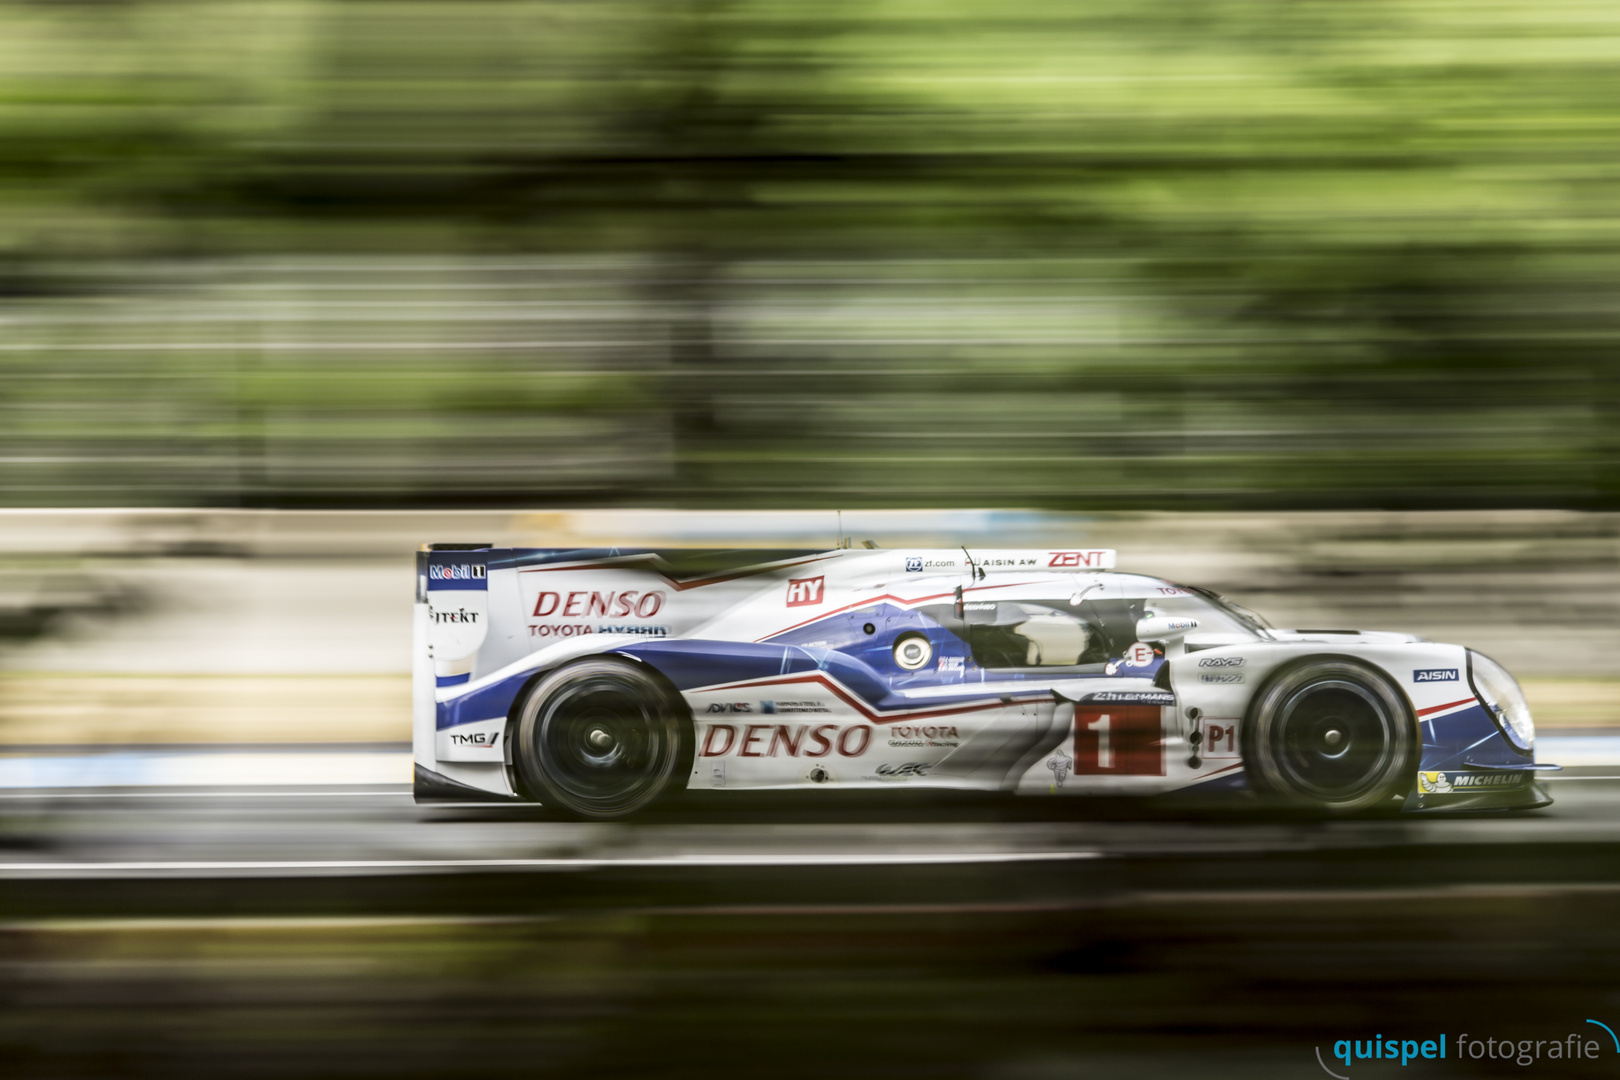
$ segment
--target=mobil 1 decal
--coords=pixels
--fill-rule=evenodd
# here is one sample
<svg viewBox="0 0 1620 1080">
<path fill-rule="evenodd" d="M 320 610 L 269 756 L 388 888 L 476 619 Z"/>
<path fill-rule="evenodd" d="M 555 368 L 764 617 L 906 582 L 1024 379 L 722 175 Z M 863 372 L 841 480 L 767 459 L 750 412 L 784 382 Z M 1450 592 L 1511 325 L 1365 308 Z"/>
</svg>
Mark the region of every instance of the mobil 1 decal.
<svg viewBox="0 0 1620 1080">
<path fill-rule="evenodd" d="M 1173 696 L 1166 693 L 1103 693 L 1090 695 L 1075 706 L 1074 771 L 1076 775 L 1164 775 L 1164 744 L 1162 734 L 1162 708 L 1175 702 Z"/>
<path fill-rule="evenodd" d="M 429 651 L 437 662 L 469 657 L 478 650 L 487 635 L 488 612 L 487 569 L 483 553 L 461 552 L 433 552 L 427 560 L 425 588 L 429 626 Z"/>
</svg>

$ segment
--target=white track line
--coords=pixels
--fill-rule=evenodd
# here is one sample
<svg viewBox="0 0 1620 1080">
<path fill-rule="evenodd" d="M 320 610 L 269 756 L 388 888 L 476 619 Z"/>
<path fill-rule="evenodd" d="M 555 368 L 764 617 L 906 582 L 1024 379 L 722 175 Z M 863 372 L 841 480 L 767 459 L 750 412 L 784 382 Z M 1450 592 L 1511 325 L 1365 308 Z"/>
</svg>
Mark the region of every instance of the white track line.
<svg viewBox="0 0 1620 1080">
<path fill-rule="evenodd" d="M 1064 862 L 1101 858 L 1100 851 L 996 853 L 912 853 L 861 855 L 718 855 L 681 857 L 461 859 L 185 861 L 70 862 L 0 863 L 0 879 L 45 876 L 85 876 L 188 875 L 212 873 L 259 874 L 339 873 L 349 871 L 384 874 L 413 871 L 522 870 L 590 871 L 602 869 L 804 867 L 874 867 Z"/>
</svg>

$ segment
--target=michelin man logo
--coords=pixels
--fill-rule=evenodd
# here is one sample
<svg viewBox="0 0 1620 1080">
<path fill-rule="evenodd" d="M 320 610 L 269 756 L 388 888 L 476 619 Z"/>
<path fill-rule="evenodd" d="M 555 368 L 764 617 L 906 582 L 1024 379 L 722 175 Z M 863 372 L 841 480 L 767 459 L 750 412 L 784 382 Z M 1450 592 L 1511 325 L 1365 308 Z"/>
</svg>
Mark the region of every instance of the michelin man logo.
<svg viewBox="0 0 1620 1080">
<path fill-rule="evenodd" d="M 1443 772 L 1432 771 L 1419 773 L 1419 791 L 1425 794 L 1443 794 L 1450 793 L 1454 790 L 1452 785 Z"/>
<path fill-rule="evenodd" d="M 1056 786 L 1062 787 L 1071 770 L 1073 762 L 1071 758 L 1059 750 L 1054 757 L 1048 760 L 1046 764 L 1049 770 L 1053 772 Z"/>
</svg>

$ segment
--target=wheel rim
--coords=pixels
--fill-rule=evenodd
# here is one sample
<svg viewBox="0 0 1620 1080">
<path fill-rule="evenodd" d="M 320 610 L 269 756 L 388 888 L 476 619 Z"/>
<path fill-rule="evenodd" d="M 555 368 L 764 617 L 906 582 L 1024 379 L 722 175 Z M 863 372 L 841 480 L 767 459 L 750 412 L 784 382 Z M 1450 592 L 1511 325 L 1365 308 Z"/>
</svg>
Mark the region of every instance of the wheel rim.
<svg viewBox="0 0 1620 1080">
<path fill-rule="evenodd" d="M 1354 799 L 1384 784 L 1397 748 L 1395 721 L 1373 691 L 1350 680 L 1329 680 L 1311 684 L 1291 694 L 1278 711 L 1274 730 L 1277 764 L 1292 786 L 1301 792 L 1331 803 Z"/>
<path fill-rule="evenodd" d="M 565 794 L 582 804 L 601 809 L 612 809 L 658 792 L 670 768 L 672 740 L 661 712 L 642 701 L 634 690 L 608 678 L 592 678 L 563 689 L 547 703 L 535 731 L 535 748 L 549 778 Z"/>
</svg>

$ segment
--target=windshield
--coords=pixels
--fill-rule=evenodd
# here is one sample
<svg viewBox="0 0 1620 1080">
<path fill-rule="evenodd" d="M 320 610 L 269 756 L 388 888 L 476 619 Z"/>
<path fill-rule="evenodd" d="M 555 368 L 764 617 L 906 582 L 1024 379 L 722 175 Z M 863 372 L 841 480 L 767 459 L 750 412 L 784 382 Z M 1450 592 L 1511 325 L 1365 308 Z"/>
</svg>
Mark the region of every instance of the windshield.
<svg viewBox="0 0 1620 1080">
<path fill-rule="evenodd" d="M 1270 637 L 1268 625 L 1263 618 L 1207 589 L 1168 583 L 1158 579 L 1133 577 L 1121 581 L 1121 588 L 1126 602 L 1139 617 L 1164 616 L 1197 619 L 1199 626 L 1192 636 L 1219 635 L 1239 635 L 1245 638 Z"/>
<path fill-rule="evenodd" d="M 1264 636 L 1269 636 L 1268 631 L 1272 629 L 1271 624 L 1262 616 L 1255 612 L 1205 588 L 1194 586 L 1181 586 L 1213 604 L 1226 615 L 1240 622 L 1246 628 Z"/>
</svg>

